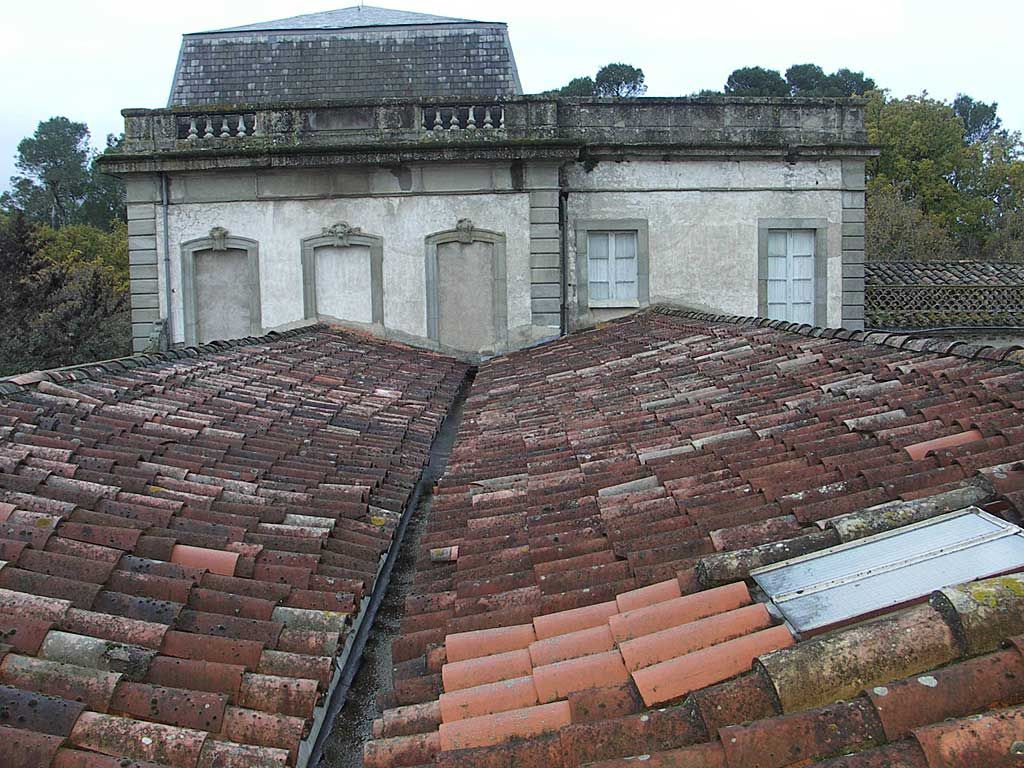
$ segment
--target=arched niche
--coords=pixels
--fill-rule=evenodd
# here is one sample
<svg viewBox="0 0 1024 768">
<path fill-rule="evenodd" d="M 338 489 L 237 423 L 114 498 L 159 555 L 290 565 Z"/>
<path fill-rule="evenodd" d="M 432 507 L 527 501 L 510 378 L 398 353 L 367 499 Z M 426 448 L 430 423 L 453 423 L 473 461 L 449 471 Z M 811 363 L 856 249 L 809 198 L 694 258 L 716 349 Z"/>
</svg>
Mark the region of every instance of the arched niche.
<svg viewBox="0 0 1024 768">
<path fill-rule="evenodd" d="M 383 237 L 366 233 L 343 222 L 322 230 L 321 234 L 303 239 L 301 249 L 303 280 L 304 310 L 306 319 L 325 317 L 362 323 L 384 325 L 383 276 Z"/>
<path fill-rule="evenodd" d="M 444 348 L 480 354 L 492 354 L 507 347 L 507 293 L 506 240 L 504 234 L 477 228 L 469 219 L 461 219 L 455 229 L 431 234 L 426 239 L 426 296 L 428 337 Z"/>
<path fill-rule="evenodd" d="M 209 236 L 188 241 L 181 245 L 184 335 L 186 344 L 206 343 L 213 340 L 240 338 L 260 334 L 262 330 L 260 288 L 260 267 L 257 241 L 231 235 L 225 228 L 213 227 Z"/>
</svg>

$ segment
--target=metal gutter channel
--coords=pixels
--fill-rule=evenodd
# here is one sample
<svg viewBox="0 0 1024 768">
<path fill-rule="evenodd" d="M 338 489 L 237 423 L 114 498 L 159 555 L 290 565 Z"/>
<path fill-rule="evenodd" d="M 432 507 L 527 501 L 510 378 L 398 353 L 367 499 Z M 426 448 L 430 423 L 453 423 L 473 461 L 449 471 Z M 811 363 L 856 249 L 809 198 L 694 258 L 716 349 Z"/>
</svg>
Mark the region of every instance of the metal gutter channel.
<svg viewBox="0 0 1024 768">
<path fill-rule="evenodd" d="M 378 611 L 388 589 L 392 572 L 402 546 L 408 525 L 425 492 L 429 493 L 436 479 L 432 470 L 435 460 L 446 460 L 449 449 L 442 447 L 442 436 L 461 420 L 462 406 L 468 394 L 475 372 L 472 368 L 464 380 L 438 430 L 429 450 L 427 463 L 403 512 L 387 553 L 382 557 L 371 594 L 364 596 L 359 613 L 342 652 L 336 659 L 335 672 L 323 704 L 315 709 L 311 731 L 300 745 L 296 768 L 313 768 L 321 762 L 325 745 L 331 733 L 331 727 L 347 701 L 349 692 L 361 664 L 364 650 Z"/>
</svg>

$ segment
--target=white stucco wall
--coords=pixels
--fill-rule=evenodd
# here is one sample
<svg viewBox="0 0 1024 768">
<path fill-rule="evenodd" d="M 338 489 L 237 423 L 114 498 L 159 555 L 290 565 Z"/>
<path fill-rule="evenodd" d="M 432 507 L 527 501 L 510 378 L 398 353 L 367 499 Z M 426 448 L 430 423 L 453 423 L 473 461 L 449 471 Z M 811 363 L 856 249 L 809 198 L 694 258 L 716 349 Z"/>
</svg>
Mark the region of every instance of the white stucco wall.
<svg viewBox="0 0 1024 768">
<path fill-rule="evenodd" d="M 531 326 L 529 194 L 523 193 L 448 195 L 423 195 L 330 199 L 182 203 L 169 207 L 170 270 L 173 295 L 173 341 L 183 341 L 181 243 L 208 236 L 211 227 L 224 227 L 234 236 L 255 239 L 259 244 L 262 326 L 265 331 L 304 321 L 301 240 L 321 234 L 322 229 L 343 221 L 367 233 L 383 237 L 384 320 L 386 329 L 418 337 L 426 337 L 425 236 L 455 228 L 458 219 L 470 218 L 477 227 L 506 234 L 509 330 Z M 158 241 L 163 235 L 158 221 Z"/>
<path fill-rule="evenodd" d="M 525 191 L 515 191 L 509 165 L 437 164 L 414 165 L 404 174 L 379 169 L 190 173 L 172 177 L 168 212 L 172 298 L 172 341 L 183 342 L 181 243 L 207 237 L 212 227 L 225 227 L 231 235 L 259 243 L 261 330 L 281 329 L 305 322 L 301 240 L 320 235 L 323 229 L 341 221 L 383 239 L 384 326 L 389 334 L 427 344 L 426 236 L 455 228 L 458 219 L 470 218 L 477 227 L 506 235 L 508 346 L 513 349 L 552 333 L 531 314 L 531 260 L 533 280 L 551 283 L 545 273 L 557 271 L 557 223 L 532 224 L 530 168 Z M 827 325 L 838 326 L 842 321 L 843 174 L 840 160 L 754 160 L 636 159 L 600 162 L 588 172 L 581 163 L 566 167 L 567 302 L 571 328 L 632 310 L 579 310 L 577 298 L 577 220 L 641 219 L 647 221 L 651 303 L 661 301 L 727 314 L 758 314 L 758 221 L 766 219 L 812 219 L 825 221 Z M 164 317 L 162 211 L 155 209 L 155 236 L 135 238 L 156 249 L 157 265 L 142 267 L 158 279 L 161 313 Z"/>
<path fill-rule="evenodd" d="M 758 313 L 758 219 L 811 218 L 827 220 L 827 324 L 837 326 L 841 324 L 842 284 L 842 222 L 841 161 L 804 161 L 791 165 L 782 161 L 751 160 L 675 161 L 636 160 L 600 163 L 589 173 L 579 165 L 569 171 L 570 190 L 567 211 L 570 300 L 575 305 L 575 219 L 647 219 L 649 230 L 650 302 L 665 301 L 724 314 L 754 315 Z M 592 319 L 599 320 L 622 312 L 594 311 Z"/>
</svg>

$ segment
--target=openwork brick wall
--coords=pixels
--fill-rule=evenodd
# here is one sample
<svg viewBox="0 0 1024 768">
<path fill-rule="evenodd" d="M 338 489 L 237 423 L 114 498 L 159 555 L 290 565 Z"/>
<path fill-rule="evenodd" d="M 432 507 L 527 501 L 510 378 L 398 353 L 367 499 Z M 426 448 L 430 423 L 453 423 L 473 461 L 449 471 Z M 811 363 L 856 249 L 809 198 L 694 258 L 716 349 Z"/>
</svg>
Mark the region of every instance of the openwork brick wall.
<svg viewBox="0 0 1024 768">
<path fill-rule="evenodd" d="M 867 327 L 885 329 L 1016 327 L 1024 327 L 1024 264 L 1014 263 L 970 261 L 894 261 L 890 262 L 872 262 L 865 265 L 865 307 Z"/>
</svg>

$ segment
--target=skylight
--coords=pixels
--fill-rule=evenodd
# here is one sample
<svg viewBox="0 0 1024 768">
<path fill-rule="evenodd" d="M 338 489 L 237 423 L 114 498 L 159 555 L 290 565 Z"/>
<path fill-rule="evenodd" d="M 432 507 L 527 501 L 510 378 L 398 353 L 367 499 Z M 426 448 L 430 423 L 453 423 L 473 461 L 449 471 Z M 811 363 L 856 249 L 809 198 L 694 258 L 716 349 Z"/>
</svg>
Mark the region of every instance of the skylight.
<svg viewBox="0 0 1024 768">
<path fill-rule="evenodd" d="M 1024 531 L 1017 526 L 999 519 L 974 506 L 916 524 L 759 569 L 750 574 L 797 632 L 811 633 L 923 598 L 933 591 L 947 586 L 1024 568 Z"/>
</svg>

